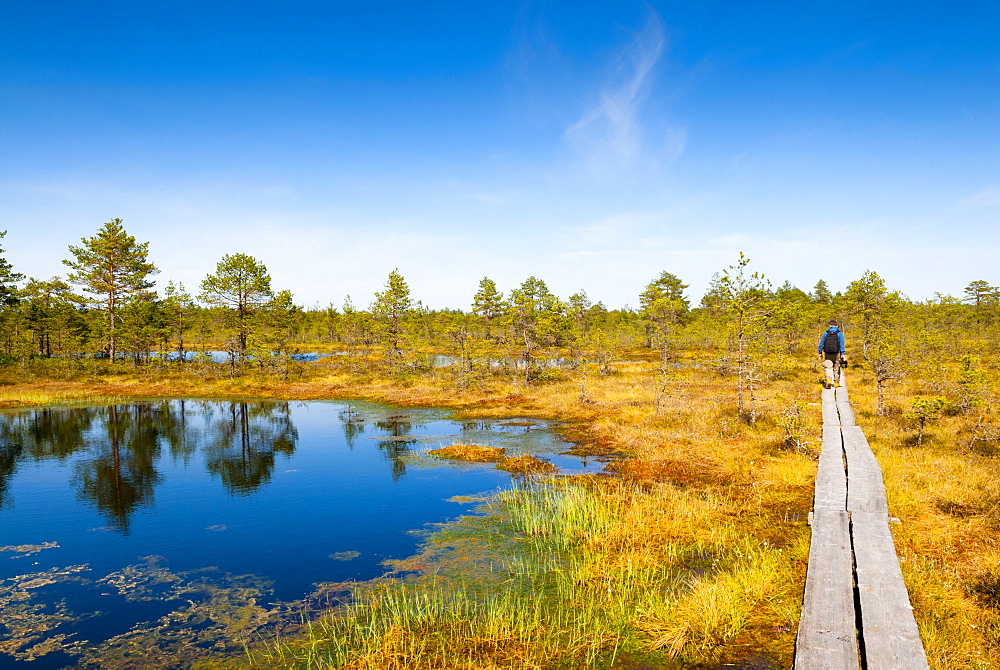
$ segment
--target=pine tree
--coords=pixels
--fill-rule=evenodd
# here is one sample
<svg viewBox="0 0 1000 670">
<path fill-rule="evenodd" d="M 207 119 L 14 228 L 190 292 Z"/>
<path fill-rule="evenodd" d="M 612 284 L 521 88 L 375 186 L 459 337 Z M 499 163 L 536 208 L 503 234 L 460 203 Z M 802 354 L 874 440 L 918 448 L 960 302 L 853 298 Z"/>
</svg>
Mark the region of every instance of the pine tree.
<svg viewBox="0 0 1000 670">
<path fill-rule="evenodd" d="M 682 293 L 687 287 L 677 276 L 665 271 L 657 279 L 648 284 L 640 297 L 640 304 L 642 316 L 647 325 L 647 344 L 656 348 L 666 355 L 666 344 L 669 331 L 689 312 L 689 303 Z"/>
<path fill-rule="evenodd" d="M 524 379 L 527 384 L 532 375 L 536 350 L 541 346 L 558 343 L 566 328 L 565 307 L 558 297 L 551 293 L 544 281 L 532 276 L 526 279 L 518 288 L 511 291 L 507 312 L 507 317 L 510 323 L 510 332 L 516 345 L 521 351 L 520 357 L 524 362 L 525 372 Z"/>
<path fill-rule="evenodd" d="M 342 340 L 347 346 L 348 353 L 351 353 L 353 347 L 356 343 L 360 336 L 359 317 L 358 311 L 353 303 L 351 296 L 348 294 L 342 304 L 343 324 Z"/>
<path fill-rule="evenodd" d="M 964 290 L 965 296 L 965 301 L 973 305 L 977 309 L 983 304 L 991 301 L 996 295 L 998 289 L 992 286 L 987 282 L 983 280 L 972 281 Z"/>
<path fill-rule="evenodd" d="M 271 288 L 271 279 L 264 264 L 251 256 L 239 253 L 230 255 L 224 255 L 217 265 L 215 274 L 207 275 L 201 283 L 201 293 L 198 298 L 207 304 L 231 308 L 235 319 L 236 341 L 235 353 L 240 363 L 245 359 L 248 339 L 252 327 L 251 317 L 272 300 L 273 294 Z"/>
<path fill-rule="evenodd" d="M 833 297 L 829 289 L 827 283 L 821 279 L 816 282 L 810 297 L 814 301 L 823 305 L 829 305 L 832 301 Z"/>
<path fill-rule="evenodd" d="M 503 293 L 496 291 L 496 284 L 489 277 L 484 277 L 479 284 L 479 289 L 475 295 L 472 306 L 472 311 L 483 319 L 485 323 L 485 339 L 491 339 L 491 326 L 494 320 L 501 314 L 503 307 Z"/>
<path fill-rule="evenodd" d="M 884 338 L 887 331 L 891 329 L 891 322 L 902 304 L 902 298 L 898 292 L 888 292 L 884 281 L 876 272 L 868 270 L 861 277 L 848 286 L 845 298 L 855 324 L 860 325 L 863 352 L 867 355 L 876 342 Z"/>
<path fill-rule="evenodd" d="M 248 342 L 248 350 L 260 370 L 268 370 L 279 373 L 287 380 L 292 363 L 290 341 L 294 338 L 298 318 L 302 311 L 300 307 L 295 305 L 292 293 L 288 290 L 281 290 L 274 294 L 273 298 L 264 306 L 254 318 L 255 328 Z"/>
<path fill-rule="evenodd" d="M 398 364 L 403 354 L 400 346 L 403 330 L 403 319 L 413 310 L 413 301 L 410 296 L 410 290 L 405 280 L 398 270 L 394 269 L 388 276 L 384 291 L 375 293 L 375 300 L 372 306 L 372 313 L 378 324 L 381 338 L 386 346 L 389 359 L 392 364 Z"/>
<path fill-rule="evenodd" d="M 23 279 L 23 275 L 14 272 L 12 266 L 3 256 L 4 250 L 0 247 L 0 335 L 3 341 L 4 349 L 9 353 L 13 351 L 18 335 L 18 314 L 11 309 L 18 303 L 18 292 L 15 284 Z M 6 235 L 6 231 L 0 231 L 0 239 Z"/>
<path fill-rule="evenodd" d="M 975 320 L 980 323 L 990 324 L 995 316 L 995 309 L 1000 301 L 1000 288 L 993 286 L 983 280 L 978 280 L 970 283 L 964 290 L 965 296 L 964 301 L 973 305 Z"/>
<path fill-rule="evenodd" d="M 726 300 L 726 289 L 723 285 L 723 279 L 721 273 L 714 273 L 711 278 L 708 289 L 703 296 L 699 306 L 703 310 L 711 314 L 717 314 L 721 311 Z"/>
<path fill-rule="evenodd" d="M 845 297 L 854 322 L 860 325 L 862 350 L 874 374 L 876 383 L 877 413 L 883 416 L 885 412 L 885 394 L 888 383 L 903 376 L 905 360 L 904 348 L 901 344 L 900 315 L 904 300 L 898 292 L 889 292 L 883 279 L 873 271 L 866 271 L 862 277 L 849 285 Z"/>
<path fill-rule="evenodd" d="M 93 302 L 106 310 L 107 339 L 106 352 L 113 361 L 117 355 L 118 325 L 121 320 L 120 312 L 123 304 L 131 298 L 144 298 L 149 296 L 148 290 L 155 284 L 147 277 L 158 273 L 156 267 L 147 261 L 148 243 L 136 243 L 135 238 L 126 232 L 119 217 L 105 224 L 94 237 L 81 239 L 83 246 L 68 246 L 75 259 L 61 261 L 73 270 L 68 276 L 69 282 L 82 286 L 85 291 L 103 297 Z"/>
<path fill-rule="evenodd" d="M 52 277 L 49 281 L 29 279 L 24 286 L 20 307 L 27 328 L 32 331 L 33 347 L 40 356 L 51 357 L 53 349 L 52 342 L 55 333 L 58 345 L 58 332 L 67 330 L 67 323 L 74 310 L 75 304 L 80 303 L 83 299 L 73 295 L 70 290 L 70 286 L 57 277 Z"/>
<path fill-rule="evenodd" d="M 689 303 L 682 293 L 687 287 L 679 278 L 671 273 L 664 271 L 658 278 L 647 285 L 644 291 L 640 296 L 640 305 L 645 316 L 652 319 L 662 319 L 673 321 L 686 314 L 689 308 Z"/>
<path fill-rule="evenodd" d="M 812 297 L 786 280 L 774 293 L 774 300 L 772 306 L 772 314 L 769 327 L 772 333 L 775 345 L 783 341 L 785 353 L 791 354 L 800 342 L 802 332 L 809 329 L 818 320 L 817 311 L 827 309 L 815 303 Z"/>
</svg>

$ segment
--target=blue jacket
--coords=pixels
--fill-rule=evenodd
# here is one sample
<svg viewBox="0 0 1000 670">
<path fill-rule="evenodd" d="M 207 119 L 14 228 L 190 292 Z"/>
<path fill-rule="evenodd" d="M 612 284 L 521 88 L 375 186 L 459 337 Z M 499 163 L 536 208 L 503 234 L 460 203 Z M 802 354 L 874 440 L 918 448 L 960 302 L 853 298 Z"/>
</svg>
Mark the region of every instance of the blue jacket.
<svg viewBox="0 0 1000 670">
<path fill-rule="evenodd" d="M 822 333 L 819 341 L 818 350 L 820 353 L 824 353 L 824 345 L 826 337 L 829 332 L 834 332 L 837 334 L 840 350 L 840 354 L 845 354 L 845 341 L 843 332 L 836 326 L 832 326 Z"/>
</svg>

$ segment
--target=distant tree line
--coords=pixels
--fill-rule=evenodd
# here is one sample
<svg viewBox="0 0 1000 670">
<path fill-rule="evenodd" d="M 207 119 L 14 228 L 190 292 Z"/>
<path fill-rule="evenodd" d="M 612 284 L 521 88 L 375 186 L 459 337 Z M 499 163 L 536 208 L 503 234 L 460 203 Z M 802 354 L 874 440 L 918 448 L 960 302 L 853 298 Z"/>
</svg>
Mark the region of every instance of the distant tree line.
<svg viewBox="0 0 1000 670">
<path fill-rule="evenodd" d="M 264 369 L 287 374 L 289 357 L 306 347 L 324 345 L 358 368 L 400 374 L 428 367 L 432 354 L 447 356 L 462 384 L 502 374 L 531 383 L 560 375 L 560 370 L 585 364 L 607 375 L 624 356 L 648 356 L 660 362 L 665 385 L 672 361 L 696 351 L 715 355 L 721 370 L 734 376 L 741 413 L 752 414 L 760 383 L 786 370 L 791 356 L 811 355 L 827 319 L 838 318 L 846 326 L 850 351 L 860 355 L 876 381 L 880 399 L 887 384 L 908 374 L 958 364 L 972 370 L 993 365 L 990 354 L 1000 320 L 1000 288 L 981 280 L 971 282 L 959 298 L 941 294 L 919 303 L 891 289 L 871 270 L 838 293 L 820 279 L 809 293 L 786 282 L 776 288 L 751 268 L 745 255 L 715 275 L 699 305 L 691 306 L 682 279 L 667 271 L 652 279 L 638 297 L 638 308 L 612 308 L 591 301 L 583 290 L 563 299 L 551 292 L 544 281 L 532 275 L 505 295 L 489 277 L 482 278 L 469 309 L 430 309 L 414 298 L 404 277 L 394 269 L 369 307 L 356 307 L 349 296 L 341 305 L 299 307 L 288 290 L 275 290 L 264 262 L 242 253 L 225 254 L 192 295 L 184 285 L 168 281 L 160 293 L 154 289 L 155 265 L 149 260 L 148 243 L 138 243 L 116 218 L 68 250 L 66 278 L 26 278 L 0 253 L 0 359 L 4 365 L 71 367 L 97 359 L 111 366 L 183 365 L 221 350 L 233 375 Z M 966 404 L 977 401 L 975 383 L 953 389 Z"/>
</svg>

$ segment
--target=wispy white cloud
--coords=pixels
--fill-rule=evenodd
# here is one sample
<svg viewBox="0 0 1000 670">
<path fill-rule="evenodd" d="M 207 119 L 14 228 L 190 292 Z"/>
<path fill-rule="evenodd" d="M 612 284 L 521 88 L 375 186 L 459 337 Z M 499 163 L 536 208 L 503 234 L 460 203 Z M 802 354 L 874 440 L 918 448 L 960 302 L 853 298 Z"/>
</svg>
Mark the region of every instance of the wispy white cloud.
<svg viewBox="0 0 1000 670">
<path fill-rule="evenodd" d="M 636 162 L 644 153 L 645 134 L 640 117 L 640 110 L 651 89 L 655 66 L 664 55 L 667 43 L 662 22 L 657 14 L 651 12 L 646 27 L 632 34 L 631 41 L 615 55 L 614 67 L 610 77 L 598 94 L 598 101 L 578 120 L 565 129 L 564 138 L 582 155 L 590 170 L 600 173 L 618 169 Z M 676 159 L 684 149 L 686 138 L 682 130 L 676 129 L 669 132 L 663 153 L 670 160 Z"/>
</svg>

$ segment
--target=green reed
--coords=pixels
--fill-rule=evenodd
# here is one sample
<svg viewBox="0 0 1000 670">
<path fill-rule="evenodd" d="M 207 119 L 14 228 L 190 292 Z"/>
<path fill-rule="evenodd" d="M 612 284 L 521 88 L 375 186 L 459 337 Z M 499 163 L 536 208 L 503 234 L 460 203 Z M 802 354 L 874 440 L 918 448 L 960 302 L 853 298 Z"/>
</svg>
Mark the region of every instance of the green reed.
<svg viewBox="0 0 1000 670">
<path fill-rule="evenodd" d="M 683 667 L 715 657 L 724 646 L 745 631 L 760 612 L 794 618 L 794 600 L 769 575 L 784 569 L 781 557 L 750 542 L 738 540 L 724 523 L 707 534 L 691 520 L 712 515 L 719 505 L 707 497 L 663 486 L 648 490 L 629 484 L 594 485 L 560 481 L 501 492 L 487 505 L 487 516 L 462 520 L 432 539 L 418 563 L 421 567 L 416 576 L 351 585 L 352 602 L 309 624 L 303 637 L 282 639 L 250 654 L 257 667 L 346 668 L 547 668 L 612 667 L 618 659 L 645 659 L 661 667 Z"/>
</svg>

